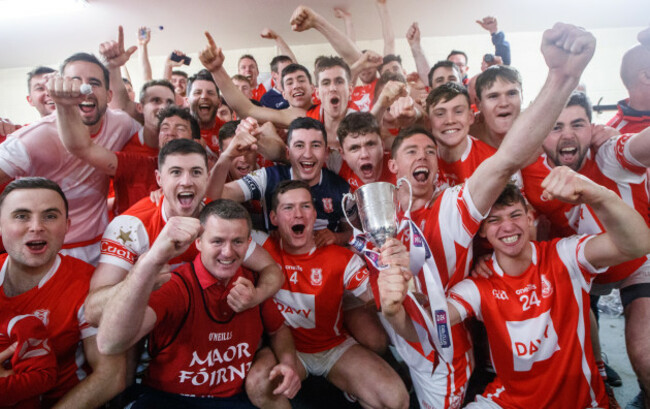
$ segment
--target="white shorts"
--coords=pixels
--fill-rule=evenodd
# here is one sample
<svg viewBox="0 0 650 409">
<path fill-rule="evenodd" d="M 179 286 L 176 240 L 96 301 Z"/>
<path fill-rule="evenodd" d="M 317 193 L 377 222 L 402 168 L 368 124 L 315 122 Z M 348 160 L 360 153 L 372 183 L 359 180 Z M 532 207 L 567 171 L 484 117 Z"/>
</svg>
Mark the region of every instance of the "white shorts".
<svg viewBox="0 0 650 409">
<path fill-rule="evenodd" d="M 610 283 L 606 283 L 602 284 L 594 283 L 589 294 L 598 295 L 606 295 L 610 293 L 613 288 L 623 289 L 629 286 L 640 284 L 645 284 L 650 283 L 650 263 L 647 262 L 630 275 L 622 280 Z"/>
<path fill-rule="evenodd" d="M 358 344 L 354 338 L 348 336 L 346 340 L 340 344 L 330 349 L 316 353 L 305 353 L 297 351 L 297 355 L 306 371 L 309 375 L 322 376 L 326 377 L 333 366 L 348 349 L 352 346 Z"/>
<path fill-rule="evenodd" d="M 466 353 L 464 359 L 454 362 L 455 368 L 441 361 L 432 373 L 433 363 L 408 344 L 404 339 L 397 335 L 392 327 L 380 313 L 380 319 L 390 338 L 397 352 L 407 365 L 416 394 L 421 409 L 460 409 L 464 399 L 473 366 L 473 359 L 471 350 Z"/>
<path fill-rule="evenodd" d="M 480 395 L 477 395 L 476 400 L 473 402 L 465 406 L 465 409 L 501 409 L 501 406 L 490 400 Z"/>
</svg>

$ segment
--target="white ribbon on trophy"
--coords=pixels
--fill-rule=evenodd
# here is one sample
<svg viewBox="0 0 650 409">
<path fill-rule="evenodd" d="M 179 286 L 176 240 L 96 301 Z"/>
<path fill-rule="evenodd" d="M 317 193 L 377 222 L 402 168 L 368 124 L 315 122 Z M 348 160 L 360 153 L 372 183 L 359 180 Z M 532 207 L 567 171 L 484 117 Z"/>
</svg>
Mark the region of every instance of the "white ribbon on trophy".
<svg viewBox="0 0 650 409">
<path fill-rule="evenodd" d="M 350 243 L 359 253 L 364 255 L 371 266 L 380 271 L 388 267 L 379 264 L 379 252 L 368 249 L 368 242 L 373 243 L 376 248 L 380 248 L 388 238 L 393 237 L 409 228 L 410 256 L 410 269 L 413 274 L 414 279 L 410 286 L 403 304 L 414 325 L 425 356 L 435 349 L 442 360 L 447 363 L 451 363 L 453 358 L 453 345 L 445 292 L 430 249 L 420 229 L 411 219 L 412 190 L 409 181 L 400 177 L 396 186 L 386 182 L 376 182 L 363 185 L 353 194 L 347 193 L 342 200 L 342 207 L 348 223 L 352 226 L 354 235 Z M 409 187 L 409 204 L 402 220 L 398 225 L 397 214 L 398 204 L 396 190 L 401 186 L 404 181 Z M 345 205 L 347 200 L 356 202 L 363 231 L 356 228 L 348 218 Z M 428 312 L 426 303 L 430 309 Z"/>
</svg>

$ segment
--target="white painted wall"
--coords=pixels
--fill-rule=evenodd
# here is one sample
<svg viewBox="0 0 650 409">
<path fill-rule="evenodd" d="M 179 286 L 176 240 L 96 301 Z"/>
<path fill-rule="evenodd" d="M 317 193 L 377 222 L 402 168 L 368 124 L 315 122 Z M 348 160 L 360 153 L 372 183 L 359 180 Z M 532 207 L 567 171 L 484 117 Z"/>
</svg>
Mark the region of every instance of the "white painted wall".
<svg viewBox="0 0 650 409">
<path fill-rule="evenodd" d="M 619 77 L 620 60 L 625 51 L 636 44 L 636 35 L 644 27 L 627 27 L 592 30 L 598 41 L 596 52 L 582 79 L 594 104 L 602 97 L 602 104 L 613 104 L 627 95 Z M 525 105 L 530 103 L 541 87 L 545 78 L 546 69 L 540 50 L 541 32 L 505 33 L 512 49 L 512 65 L 521 71 L 524 81 L 524 95 Z M 27 102 L 25 98 L 27 94 L 26 75 L 33 67 L 0 69 L 0 89 L 4 90 L 0 103 L 0 117 L 10 118 L 13 122 L 23 124 L 38 120 L 38 114 Z M 449 37 L 431 37 L 422 39 L 422 45 L 431 64 L 445 57 L 451 49 L 459 49 L 465 51 L 469 56 L 470 75 L 480 73 L 480 61 L 484 53 L 493 52 L 489 34 L 480 35 L 472 35 Z M 236 63 L 239 56 L 244 53 L 252 53 L 258 61 L 261 71 L 268 71 L 268 63 L 276 53 L 275 47 L 258 48 L 230 50 L 226 51 L 226 69 L 233 75 L 236 71 Z M 300 63 L 313 70 L 313 60 L 320 54 L 334 54 L 333 49 L 326 43 L 297 46 L 293 49 Z M 407 71 L 414 71 L 415 67 L 408 45 L 404 39 L 399 39 L 396 45 L 398 54 L 402 55 L 403 63 Z M 127 65 L 136 90 L 143 84 L 137 57 L 135 54 Z M 150 56 L 154 77 L 161 77 L 165 56 Z M 358 44 L 361 49 L 372 49 L 379 52 L 384 48 L 381 40 L 374 41 L 360 41 Z M 202 68 L 195 52 L 188 54 L 193 58 L 192 65 L 185 70 L 191 74 Z M 607 112 L 595 120 L 602 123 L 614 114 Z M 50 61 L 43 64 L 57 68 L 60 62 Z M 194 48 L 198 50 L 204 47 L 204 43 L 197 43 Z M 68 56 L 62 55 L 61 60 Z"/>
</svg>

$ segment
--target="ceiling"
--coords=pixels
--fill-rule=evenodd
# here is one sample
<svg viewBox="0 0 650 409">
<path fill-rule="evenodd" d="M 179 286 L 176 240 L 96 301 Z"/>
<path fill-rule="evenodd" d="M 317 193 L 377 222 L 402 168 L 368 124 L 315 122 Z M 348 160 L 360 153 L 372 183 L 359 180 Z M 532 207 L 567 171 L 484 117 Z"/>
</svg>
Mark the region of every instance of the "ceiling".
<svg viewBox="0 0 650 409">
<path fill-rule="evenodd" d="M 380 39 L 381 28 L 373 0 L 356 0 L 347 2 L 336 0 L 237 0 L 88 0 L 85 6 L 73 11 L 64 11 L 59 8 L 49 10 L 42 5 L 31 7 L 26 15 L 17 16 L 7 12 L 8 0 L 0 0 L 0 48 L 4 57 L 0 61 L 0 68 L 25 67 L 59 62 L 63 57 L 78 51 L 96 52 L 99 43 L 116 37 L 116 25 L 124 25 L 129 44 L 134 44 L 137 28 L 142 25 L 152 27 L 153 37 L 149 49 L 150 55 L 164 55 L 174 48 L 196 53 L 198 46 L 204 44 L 203 31 L 208 29 L 225 49 L 251 48 L 269 46 L 269 41 L 259 38 L 259 33 L 265 26 L 276 30 L 291 45 L 323 42 L 323 38 L 315 32 L 293 33 L 288 23 L 290 15 L 297 5 L 306 4 L 333 21 L 332 6 L 346 6 L 352 14 L 358 40 Z M 397 38 L 403 38 L 408 26 L 414 21 L 418 21 L 424 37 L 480 34 L 483 30 L 473 21 L 487 15 L 498 16 L 500 27 L 509 32 L 538 32 L 549 27 L 556 21 L 569 22 L 592 29 L 647 26 L 649 22 L 650 0 L 487 0 L 458 0 L 452 1 L 430 0 L 387 0 Z M 337 26 L 342 27 L 341 21 L 334 21 Z M 46 0 L 49 7 L 55 0 Z"/>
</svg>

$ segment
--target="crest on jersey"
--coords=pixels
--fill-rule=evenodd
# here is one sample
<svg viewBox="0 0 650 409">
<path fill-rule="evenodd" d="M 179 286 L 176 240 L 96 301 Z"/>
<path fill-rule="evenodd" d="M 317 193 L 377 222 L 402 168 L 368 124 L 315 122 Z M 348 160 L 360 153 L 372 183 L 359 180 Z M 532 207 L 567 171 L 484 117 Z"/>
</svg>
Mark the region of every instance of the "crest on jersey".
<svg viewBox="0 0 650 409">
<path fill-rule="evenodd" d="M 356 179 L 352 177 L 351 176 L 348 180 L 348 184 L 352 187 L 353 186 L 357 188 L 359 187 Z"/>
<path fill-rule="evenodd" d="M 323 206 L 325 214 L 326 213 L 331 213 L 334 211 L 333 202 L 331 198 L 323 198 L 322 201 Z"/>
<path fill-rule="evenodd" d="M 553 293 L 553 288 L 550 282 L 545 275 L 546 274 L 541 274 L 542 286 L 542 298 L 546 298 L 550 297 Z"/>
<path fill-rule="evenodd" d="M 49 322 L 50 310 L 40 309 L 33 312 L 33 315 L 40 319 L 46 327 L 48 326 Z"/>
<path fill-rule="evenodd" d="M 311 271 L 310 281 L 313 286 L 321 286 L 323 281 L 322 273 L 322 269 L 318 268 L 312 268 Z"/>
</svg>

